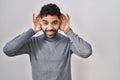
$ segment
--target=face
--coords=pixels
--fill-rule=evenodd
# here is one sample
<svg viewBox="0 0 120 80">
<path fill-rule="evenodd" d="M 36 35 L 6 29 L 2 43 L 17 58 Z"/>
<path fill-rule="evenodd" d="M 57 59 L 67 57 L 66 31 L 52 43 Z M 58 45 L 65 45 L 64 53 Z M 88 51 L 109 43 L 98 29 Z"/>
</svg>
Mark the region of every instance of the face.
<svg viewBox="0 0 120 80">
<path fill-rule="evenodd" d="M 47 16 L 43 16 L 41 19 L 41 26 L 43 31 L 46 36 L 46 37 L 51 38 L 53 38 L 57 33 L 59 29 L 60 24 L 60 20 L 57 16 L 53 16 L 49 15 Z"/>
</svg>

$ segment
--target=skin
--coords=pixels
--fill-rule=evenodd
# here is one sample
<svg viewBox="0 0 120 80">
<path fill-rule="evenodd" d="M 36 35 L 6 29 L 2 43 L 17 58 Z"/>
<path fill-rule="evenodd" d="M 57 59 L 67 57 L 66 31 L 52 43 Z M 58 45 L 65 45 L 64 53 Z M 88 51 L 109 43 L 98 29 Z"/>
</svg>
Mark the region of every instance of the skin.
<svg viewBox="0 0 120 80">
<path fill-rule="evenodd" d="M 68 27 L 69 29 L 70 21 L 68 14 L 66 15 L 62 13 L 60 18 L 59 18 L 56 16 L 50 16 L 52 15 L 43 16 L 42 19 L 39 15 L 39 13 L 35 18 L 35 14 L 33 14 L 32 24 L 32 28 L 35 33 L 36 33 L 42 30 L 47 37 L 49 38 L 53 38 L 57 33 L 59 29 L 64 32 Z"/>
</svg>

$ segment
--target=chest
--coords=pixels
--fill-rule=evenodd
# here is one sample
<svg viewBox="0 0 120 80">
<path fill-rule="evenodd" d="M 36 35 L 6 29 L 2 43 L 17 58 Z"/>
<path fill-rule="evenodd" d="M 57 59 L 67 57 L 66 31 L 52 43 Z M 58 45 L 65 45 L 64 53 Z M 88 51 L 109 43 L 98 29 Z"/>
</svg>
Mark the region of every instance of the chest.
<svg viewBox="0 0 120 80">
<path fill-rule="evenodd" d="M 70 54 L 69 44 L 66 42 L 62 43 L 64 42 L 49 43 L 51 42 L 41 42 L 43 43 L 33 45 L 32 48 L 32 53 L 31 51 L 32 55 L 32 59 L 38 60 L 41 61 L 48 61 L 46 62 L 51 61 L 57 62 L 58 61 L 59 62 L 66 59 Z"/>
</svg>

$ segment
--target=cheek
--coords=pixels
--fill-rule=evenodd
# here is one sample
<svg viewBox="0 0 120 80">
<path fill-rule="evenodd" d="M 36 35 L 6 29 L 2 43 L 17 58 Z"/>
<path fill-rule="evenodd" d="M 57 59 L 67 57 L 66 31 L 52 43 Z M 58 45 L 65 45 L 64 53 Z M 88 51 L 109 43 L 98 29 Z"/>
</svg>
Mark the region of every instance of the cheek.
<svg viewBox="0 0 120 80">
<path fill-rule="evenodd" d="M 47 27 L 48 26 L 41 25 L 42 30 L 45 31 L 45 30 Z"/>
<path fill-rule="evenodd" d="M 58 26 L 54 26 L 54 29 L 57 30 L 59 29 L 59 24 Z"/>
<path fill-rule="evenodd" d="M 60 24 L 56 25 L 53 27 L 58 30 L 60 28 Z"/>
</svg>

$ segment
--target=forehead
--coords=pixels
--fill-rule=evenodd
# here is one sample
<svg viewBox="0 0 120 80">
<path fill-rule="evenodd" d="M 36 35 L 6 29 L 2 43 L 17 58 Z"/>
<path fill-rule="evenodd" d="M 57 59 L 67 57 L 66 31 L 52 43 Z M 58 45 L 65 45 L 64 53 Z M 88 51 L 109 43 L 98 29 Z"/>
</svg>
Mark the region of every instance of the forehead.
<svg viewBox="0 0 120 80">
<path fill-rule="evenodd" d="M 43 21 L 48 21 L 52 22 L 53 21 L 58 20 L 60 19 L 56 16 L 46 15 L 48 16 L 44 16 L 40 19 Z"/>
</svg>

